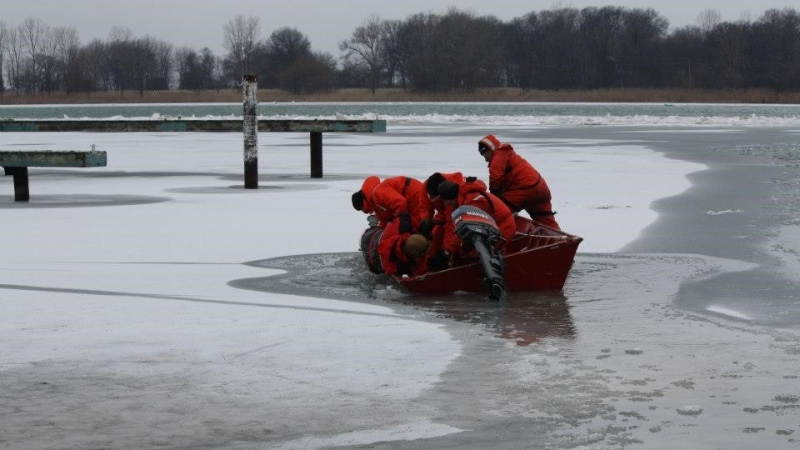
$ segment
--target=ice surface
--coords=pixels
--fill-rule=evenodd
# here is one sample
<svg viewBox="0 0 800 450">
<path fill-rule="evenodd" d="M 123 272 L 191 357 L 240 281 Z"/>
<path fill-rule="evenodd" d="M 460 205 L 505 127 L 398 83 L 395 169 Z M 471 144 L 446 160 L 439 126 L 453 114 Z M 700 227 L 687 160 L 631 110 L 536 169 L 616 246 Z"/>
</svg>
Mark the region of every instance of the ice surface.
<svg viewBox="0 0 800 450">
<path fill-rule="evenodd" d="M 235 133 L 3 133 L 3 147 L 96 148 L 110 152 L 108 168 L 31 171 L 31 203 L 13 203 L 10 177 L 0 178 L 0 299 L 4 308 L 0 325 L 0 389 L 3 393 L 0 444 L 15 448 L 319 448 L 324 446 L 406 448 L 636 448 L 792 448 L 797 428 L 800 341 L 794 331 L 752 325 L 723 301 L 697 311 L 672 304 L 686 280 L 707 280 L 753 267 L 753 262 L 685 253 L 615 254 L 658 220 L 652 202 L 690 190 L 689 175 L 706 169 L 706 163 L 667 158 L 644 141 L 566 132 L 542 142 L 520 122 L 501 129 L 444 124 L 429 126 L 393 126 L 385 135 L 325 135 L 325 178 L 308 178 L 308 135 L 274 133 L 260 138 L 260 189 L 242 189 L 242 137 Z M 475 140 L 489 130 L 508 137 L 542 171 L 552 189 L 561 225 L 585 238 L 565 289 L 560 293 L 513 294 L 506 305 L 487 304 L 480 296 L 463 295 L 445 298 L 412 298 L 358 269 L 357 238 L 367 221 L 350 207 L 349 197 L 367 174 L 425 176 L 436 170 L 482 175 L 487 169 L 475 150 Z M 792 223 L 775 240 L 788 260 L 796 259 Z M 721 200 L 697 213 L 730 210 Z M 719 219 L 746 216 L 753 208 L 745 204 L 738 214 L 723 214 Z"/>
</svg>

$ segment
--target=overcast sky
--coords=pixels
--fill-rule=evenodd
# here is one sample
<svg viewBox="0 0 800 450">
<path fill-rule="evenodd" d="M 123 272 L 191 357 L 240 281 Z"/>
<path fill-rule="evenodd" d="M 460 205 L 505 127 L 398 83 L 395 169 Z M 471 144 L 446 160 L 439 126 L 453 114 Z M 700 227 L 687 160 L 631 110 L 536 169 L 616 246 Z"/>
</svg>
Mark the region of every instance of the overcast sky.
<svg viewBox="0 0 800 450">
<path fill-rule="evenodd" d="M 353 30 L 373 14 L 385 20 L 402 20 L 417 12 L 445 14 L 450 6 L 481 15 L 494 15 L 504 22 L 532 11 L 541 11 L 556 7 L 619 6 L 630 8 L 652 8 L 668 20 L 672 28 L 698 24 L 698 14 L 707 9 L 719 11 L 722 21 L 756 20 L 768 9 L 789 7 L 794 2 L 787 0 L 708 0 L 701 2 L 694 0 L 620 0 L 612 1 L 574 0 L 557 2 L 549 1 L 499 0 L 398 0 L 389 2 L 372 0 L 131 0 L 124 1 L 113 0 L 0 0 L 1 19 L 8 25 L 16 26 L 29 17 L 41 19 L 48 25 L 63 27 L 75 26 L 84 44 L 95 38 L 106 39 L 113 25 L 128 27 L 135 37 L 151 36 L 180 47 L 187 46 L 197 50 L 207 46 L 216 54 L 223 55 L 223 25 L 238 14 L 259 17 L 263 39 L 274 30 L 285 27 L 296 28 L 310 39 L 313 51 L 325 51 L 339 57 L 338 43 L 350 37 Z"/>
</svg>

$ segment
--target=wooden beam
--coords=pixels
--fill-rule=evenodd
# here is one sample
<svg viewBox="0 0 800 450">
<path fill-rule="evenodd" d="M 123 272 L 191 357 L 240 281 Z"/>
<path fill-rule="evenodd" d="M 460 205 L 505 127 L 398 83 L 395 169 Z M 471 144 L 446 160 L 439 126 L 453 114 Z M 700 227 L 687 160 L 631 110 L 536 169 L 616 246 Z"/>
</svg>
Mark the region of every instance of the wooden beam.
<svg viewBox="0 0 800 450">
<path fill-rule="evenodd" d="M 72 168 L 87 167 L 96 167 L 107 166 L 107 156 L 105 151 L 84 151 L 25 150 L 21 151 L 0 151 L 0 166 L 4 169 L 5 175 L 12 175 L 16 202 L 28 202 L 30 198 L 28 167 L 68 167 Z"/>
<path fill-rule="evenodd" d="M 0 151 L 0 166 L 11 168 L 16 167 L 99 167 L 107 165 L 107 155 L 105 151 L 60 151 L 52 150 L 30 151 L 23 150 L 19 151 Z"/>
<path fill-rule="evenodd" d="M 0 132 L 69 132 L 73 131 L 96 132 L 243 132 L 243 119 L 120 119 L 99 119 L 83 120 L 61 119 L 23 120 L 0 120 Z M 386 120 L 300 120 L 290 119 L 284 120 L 258 119 L 258 132 L 336 132 L 377 133 L 386 131 Z"/>
</svg>

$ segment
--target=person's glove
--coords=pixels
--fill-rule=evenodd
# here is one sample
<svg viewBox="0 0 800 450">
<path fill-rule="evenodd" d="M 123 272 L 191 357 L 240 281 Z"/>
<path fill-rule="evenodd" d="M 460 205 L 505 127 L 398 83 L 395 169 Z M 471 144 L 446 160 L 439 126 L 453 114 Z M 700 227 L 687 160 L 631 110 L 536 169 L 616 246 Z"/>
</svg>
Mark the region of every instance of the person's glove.
<svg viewBox="0 0 800 450">
<path fill-rule="evenodd" d="M 434 271 L 444 270 L 449 267 L 450 261 L 450 257 L 448 253 L 443 250 L 438 250 L 434 255 L 429 258 L 428 262 L 428 266 L 429 270 Z"/>
<path fill-rule="evenodd" d="M 419 229 L 419 233 L 426 237 L 426 238 L 430 240 L 432 236 L 433 225 L 432 221 L 428 220 L 423 220 L 420 224 Z"/>
<path fill-rule="evenodd" d="M 408 233 L 413 233 L 413 228 L 410 217 L 408 213 L 402 213 L 398 216 L 399 224 L 399 231 L 401 234 Z"/>
</svg>

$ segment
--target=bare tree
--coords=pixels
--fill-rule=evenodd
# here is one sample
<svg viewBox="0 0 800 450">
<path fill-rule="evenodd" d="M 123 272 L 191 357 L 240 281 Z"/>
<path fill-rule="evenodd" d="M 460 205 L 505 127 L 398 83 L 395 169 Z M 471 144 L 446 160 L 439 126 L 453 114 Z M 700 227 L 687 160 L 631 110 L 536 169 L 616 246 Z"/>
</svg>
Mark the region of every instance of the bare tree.
<svg viewBox="0 0 800 450">
<path fill-rule="evenodd" d="M 184 47 L 180 49 L 176 52 L 175 61 L 176 70 L 178 75 L 178 87 L 181 89 L 209 89 L 217 87 L 217 79 L 218 65 L 217 60 L 209 48 L 205 47 L 198 53 L 192 49 Z"/>
<path fill-rule="evenodd" d="M 580 34 L 587 52 L 587 61 L 582 75 L 587 87 L 594 88 L 605 88 L 613 86 L 616 80 L 617 68 L 617 63 L 621 58 L 622 33 L 624 25 L 625 10 L 621 7 L 607 6 L 602 8 L 588 7 L 581 10 L 581 18 L 579 28 Z"/>
<path fill-rule="evenodd" d="M 64 89 L 65 71 L 69 63 L 69 58 L 76 54 L 79 43 L 77 30 L 73 27 L 56 27 L 49 30 L 45 35 L 41 49 L 40 56 L 37 58 L 39 62 L 39 81 L 42 92 L 50 93 L 56 90 Z"/>
<path fill-rule="evenodd" d="M 288 90 L 297 94 L 326 90 L 330 88 L 336 66 L 333 56 L 327 53 L 315 53 L 301 56 L 294 60 L 287 69 L 281 72 L 279 81 L 282 89 Z"/>
<path fill-rule="evenodd" d="M 100 62 L 100 57 L 96 61 L 92 61 L 90 50 L 92 46 L 81 47 L 78 36 L 77 30 L 73 28 L 63 28 L 63 35 L 60 30 L 56 35 L 61 35 L 61 41 L 58 46 L 57 51 L 58 53 L 61 89 L 68 93 L 81 92 L 90 92 L 97 89 L 100 84 L 92 82 L 93 66 L 97 66 Z"/>
<path fill-rule="evenodd" d="M 716 79 L 711 82 L 715 83 L 710 87 L 723 88 L 736 88 L 744 86 L 745 76 L 747 40 L 750 27 L 748 23 L 741 22 L 737 23 L 723 22 L 714 28 L 709 35 L 706 44 L 706 50 L 713 69 L 716 73 Z"/>
<path fill-rule="evenodd" d="M 75 79 L 75 90 L 89 92 L 96 90 L 113 90 L 113 85 L 110 70 L 108 44 L 98 39 L 95 39 L 80 49 L 77 63 Z"/>
<path fill-rule="evenodd" d="M 132 70 L 133 82 L 133 87 L 138 91 L 140 96 L 143 96 L 145 90 L 160 89 L 160 85 L 156 87 L 154 83 L 160 75 L 159 64 L 161 60 L 159 56 L 159 49 L 160 43 L 156 40 L 150 37 L 146 37 L 141 39 L 137 39 L 131 43 L 130 52 L 130 66 Z"/>
<path fill-rule="evenodd" d="M 721 15 L 718 10 L 710 9 L 706 9 L 699 14 L 697 18 L 697 22 L 702 32 L 707 36 L 721 21 Z"/>
<path fill-rule="evenodd" d="M 381 43 L 382 45 L 382 52 L 385 58 L 385 64 L 386 68 L 385 72 L 387 85 L 394 86 L 398 79 L 401 86 L 405 88 L 407 84 L 406 63 L 400 48 L 400 32 L 401 22 L 398 20 L 384 21 L 384 30 L 385 36 Z"/>
<path fill-rule="evenodd" d="M 707 77 L 708 65 L 701 63 L 705 61 L 704 50 L 705 33 L 698 26 L 686 26 L 673 31 L 670 35 L 665 37 L 661 44 L 662 71 L 664 72 L 666 86 L 674 87 L 691 88 L 696 85 L 696 81 Z"/>
<path fill-rule="evenodd" d="M 751 80 L 751 85 L 769 87 L 778 90 L 800 88 L 800 13 L 793 8 L 785 8 L 781 10 L 775 9 L 767 10 L 761 18 L 752 26 L 747 50 L 749 54 L 746 58 L 748 62 L 748 76 Z"/>
<path fill-rule="evenodd" d="M 27 90 L 31 92 L 37 92 L 41 86 L 40 69 L 42 63 L 40 53 L 49 36 L 50 30 L 48 26 L 40 19 L 28 18 L 21 23 L 18 28 L 22 43 L 27 54 L 25 60 L 24 77 Z"/>
<path fill-rule="evenodd" d="M 580 11 L 573 8 L 561 8 L 542 11 L 538 14 L 534 36 L 533 52 L 537 55 L 534 65 L 539 71 L 534 77 L 534 88 L 557 89 L 574 87 L 578 85 L 577 68 L 580 63 L 580 50 L 583 45 L 578 36 L 578 31 L 580 23 Z"/>
<path fill-rule="evenodd" d="M 308 72 L 319 69 L 325 76 L 328 72 L 327 59 L 311 52 L 311 42 L 308 37 L 295 28 L 285 27 L 274 31 L 264 43 L 264 51 L 263 64 L 260 73 L 264 73 L 269 86 L 297 93 L 312 90 L 319 90 L 310 86 L 309 82 L 314 79 Z M 315 81 L 315 85 L 321 84 Z"/>
<path fill-rule="evenodd" d="M 219 89 L 221 86 L 222 73 L 221 72 L 221 65 L 219 60 L 208 47 L 204 47 L 201 51 L 201 58 L 200 63 L 202 76 L 201 77 L 201 89 Z"/>
<path fill-rule="evenodd" d="M 11 86 L 17 93 L 21 93 L 22 85 L 21 78 L 23 63 L 23 47 L 20 33 L 17 27 L 7 28 L 7 40 L 5 48 L 6 60 L 6 71 L 7 79 Z"/>
<path fill-rule="evenodd" d="M 502 54 L 501 25 L 498 19 L 493 16 L 477 16 L 472 13 L 464 12 L 454 8 L 449 10 L 443 18 L 439 27 L 441 36 L 445 41 L 443 48 L 452 82 L 451 88 L 471 91 L 483 87 L 498 86 L 502 67 Z"/>
<path fill-rule="evenodd" d="M 657 44 L 662 41 L 668 27 L 668 21 L 651 8 L 643 9 L 629 9 L 624 16 L 623 43 L 621 55 L 625 65 L 620 67 L 625 69 L 620 75 L 620 86 L 629 86 L 654 86 L 658 77 L 658 68 L 655 61 Z"/>
<path fill-rule="evenodd" d="M 106 57 L 105 57 L 107 77 L 109 88 L 119 91 L 120 96 L 124 95 L 124 91 L 130 89 L 134 89 L 133 72 L 133 61 L 134 47 L 131 30 L 124 27 L 114 26 L 109 34 L 108 44 L 105 50 Z"/>
<path fill-rule="evenodd" d="M 242 75 L 250 73 L 254 68 L 254 62 L 252 56 L 256 48 L 256 44 L 260 39 L 260 23 L 257 17 L 251 16 L 237 15 L 223 26 L 224 35 L 224 45 L 229 53 L 229 57 L 238 70 L 238 75 Z"/>
<path fill-rule="evenodd" d="M 441 84 L 441 79 L 439 71 L 439 58 L 443 51 L 441 44 L 437 38 L 437 29 L 441 21 L 441 16 L 430 13 L 418 13 L 409 17 L 403 22 L 398 31 L 400 53 L 403 60 L 407 63 L 406 68 L 410 83 L 415 89 L 426 91 L 436 91 L 444 88 Z"/>
<path fill-rule="evenodd" d="M 343 59 L 354 67 L 361 68 L 368 73 L 369 84 L 373 94 L 376 90 L 386 68 L 387 56 L 384 52 L 386 47 L 383 43 L 387 38 L 386 29 L 383 23 L 377 15 L 371 15 L 355 30 L 350 38 L 340 43 L 339 48 L 343 53 Z"/>
<path fill-rule="evenodd" d="M 177 49 L 174 55 L 175 61 L 175 68 L 178 78 L 178 89 L 200 89 L 197 87 L 198 83 L 198 56 L 195 50 L 188 47 L 184 47 Z"/>
<path fill-rule="evenodd" d="M 4 93 L 6 89 L 5 80 L 4 82 L 5 77 L 4 62 L 5 49 L 7 44 L 8 38 L 8 31 L 7 26 L 5 21 L 0 20 L 0 96 Z"/>
<path fill-rule="evenodd" d="M 153 74 L 147 88 L 153 90 L 168 90 L 172 86 L 173 72 L 173 56 L 174 46 L 168 42 L 152 39 L 151 50 L 154 54 L 156 64 L 153 70 Z"/>
<path fill-rule="evenodd" d="M 124 42 L 129 41 L 133 39 L 133 33 L 131 29 L 123 26 L 116 25 L 111 28 L 108 37 L 109 42 L 113 42 L 115 41 L 120 42 Z"/>
</svg>

